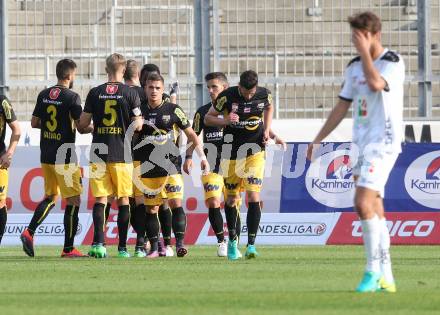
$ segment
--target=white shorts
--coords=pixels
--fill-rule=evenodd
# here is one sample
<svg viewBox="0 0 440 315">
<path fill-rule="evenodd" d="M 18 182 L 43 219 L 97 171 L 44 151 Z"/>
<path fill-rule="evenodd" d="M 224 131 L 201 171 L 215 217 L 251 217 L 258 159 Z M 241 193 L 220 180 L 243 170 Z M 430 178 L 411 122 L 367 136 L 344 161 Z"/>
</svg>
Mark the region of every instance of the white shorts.
<svg viewBox="0 0 440 315">
<path fill-rule="evenodd" d="M 380 196 L 384 199 L 384 189 L 390 173 L 398 157 L 398 153 L 382 153 L 377 151 L 371 154 L 359 157 L 356 164 L 352 167 L 353 176 L 358 176 L 356 186 L 368 188 L 379 192 Z"/>
</svg>

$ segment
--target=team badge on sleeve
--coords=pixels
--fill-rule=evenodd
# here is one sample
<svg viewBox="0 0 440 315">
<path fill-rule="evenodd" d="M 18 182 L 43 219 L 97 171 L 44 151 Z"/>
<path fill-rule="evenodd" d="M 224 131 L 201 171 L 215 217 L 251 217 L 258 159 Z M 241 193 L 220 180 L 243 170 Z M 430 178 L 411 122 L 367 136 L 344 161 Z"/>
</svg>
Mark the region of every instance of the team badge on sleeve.
<svg viewBox="0 0 440 315">
<path fill-rule="evenodd" d="M 188 122 L 187 118 L 185 114 L 180 108 L 176 108 L 174 112 L 181 121 L 183 125 L 186 125 Z"/>
<path fill-rule="evenodd" d="M 135 109 L 134 107 L 132 111 L 135 116 L 139 116 L 141 115 L 141 111 L 139 107 L 136 107 Z"/>
<path fill-rule="evenodd" d="M 216 101 L 216 106 L 215 106 L 218 111 L 222 111 L 225 103 L 226 103 L 227 99 L 227 98 L 228 97 L 224 96 L 222 97 Z"/>
<path fill-rule="evenodd" d="M 3 109 L 6 119 L 11 119 L 12 117 L 12 108 L 8 101 L 5 98 L 2 102 L 2 105 Z"/>
</svg>

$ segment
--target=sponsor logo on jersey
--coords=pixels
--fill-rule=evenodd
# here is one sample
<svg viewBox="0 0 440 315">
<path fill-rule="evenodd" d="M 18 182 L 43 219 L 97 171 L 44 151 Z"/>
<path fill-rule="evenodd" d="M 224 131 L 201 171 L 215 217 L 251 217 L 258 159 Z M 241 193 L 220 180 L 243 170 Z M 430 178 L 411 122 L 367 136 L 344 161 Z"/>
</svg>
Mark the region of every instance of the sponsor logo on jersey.
<svg viewBox="0 0 440 315">
<path fill-rule="evenodd" d="M 340 150 L 328 153 L 323 155 L 312 162 L 307 172 L 305 181 L 307 190 L 316 201 L 329 207 L 344 208 L 351 207 L 353 204 L 353 197 L 355 185 L 354 181 L 352 179 L 353 176 L 350 164 L 349 156 L 345 150 Z"/>
<path fill-rule="evenodd" d="M 170 121 L 170 117 L 171 119 L 170 115 L 163 115 L 162 117 L 162 121 L 166 124 L 168 124 Z"/>
<path fill-rule="evenodd" d="M 257 106 L 258 109 L 260 110 L 264 109 L 264 103 L 259 103 Z"/>
<path fill-rule="evenodd" d="M 52 88 L 49 93 L 49 97 L 50 99 L 55 100 L 59 97 L 61 90 L 62 89 L 56 88 Z"/>
<path fill-rule="evenodd" d="M 411 163 L 406 172 L 404 180 L 406 189 L 409 195 L 416 201 L 422 205 L 431 208 L 438 209 L 440 197 L 440 151 L 433 151 L 419 157 Z"/>
<path fill-rule="evenodd" d="M 250 113 L 251 112 L 251 108 L 249 107 L 245 107 L 243 111 L 245 113 Z"/>
<path fill-rule="evenodd" d="M 118 85 L 114 85 L 110 84 L 106 86 L 106 93 L 111 95 L 115 94 L 118 90 Z"/>
</svg>

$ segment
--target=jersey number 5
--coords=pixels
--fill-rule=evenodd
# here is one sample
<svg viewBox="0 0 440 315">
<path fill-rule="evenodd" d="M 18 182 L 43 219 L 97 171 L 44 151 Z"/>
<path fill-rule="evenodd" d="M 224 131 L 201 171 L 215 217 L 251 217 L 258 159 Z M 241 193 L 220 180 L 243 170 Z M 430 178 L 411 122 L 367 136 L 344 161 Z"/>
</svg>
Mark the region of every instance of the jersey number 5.
<svg viewBox="0 0 440 315">
<path fill-rule="evenodd" d="M 105 117 L 103 120 L 104 125 L 107 126 L 113 126 L 116 121 L 117 115 L 116 110 L 112 107 L 117 105 L 117 101 L 115 100 L 106 100 L 105 103 L 104 114 L 106 115 L 110 115 L 110 118 Z"/>
<path fill-rule="evenodd" d="M 49 121 L 46 122 L 46 126 L 50 132 L 54 132 L 56 130 L 57 126 L 57 122 L 56 118 L 57 112 L 57 108 L 53 105 L 51 105 L 47 107 L 47 112 L 50 116 Z"/>
</svg>

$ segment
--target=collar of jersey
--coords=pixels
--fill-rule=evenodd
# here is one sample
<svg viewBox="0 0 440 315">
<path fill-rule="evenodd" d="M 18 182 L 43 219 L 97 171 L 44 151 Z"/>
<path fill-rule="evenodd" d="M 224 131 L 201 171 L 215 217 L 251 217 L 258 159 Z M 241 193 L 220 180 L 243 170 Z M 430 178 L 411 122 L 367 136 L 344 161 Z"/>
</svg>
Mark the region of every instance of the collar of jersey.
<svg viewBox="0 0 440 315">
<path fill-rule="evenodd" d="M 375 62 L 381 59 L 389 50 L 388 48 L 384 48 L 384 50 L 378 58 L 373 61 L 374 62 Z"/>
<path fill-rule="evenodd" d="M 237 87 L 238 93 L 239 95 L 245 103 L 247 103 L 252 102 L 252 101 L 254 98 L 256 94 L 256 93 L 254 94 L 250 100 L 243 99 L 245 98 L 243 97 L 240 90 L 238 86 Z"/>
<path fill-rule="evenodd" d="M 155 110 L 160 108 L 165 102 L 165 100 L 162 100 L 161 104 L 158 106 L 154 108 L 153 109 L 147 101 L 147 104 L 148 108 L 151 110 Z"/>
<path fill-rule="evenodd" d="M 106 82 L 106 84 L 124 84 L 121 82 L 112 82 L 108 81 L 110 82 Z"/>
</svg>

